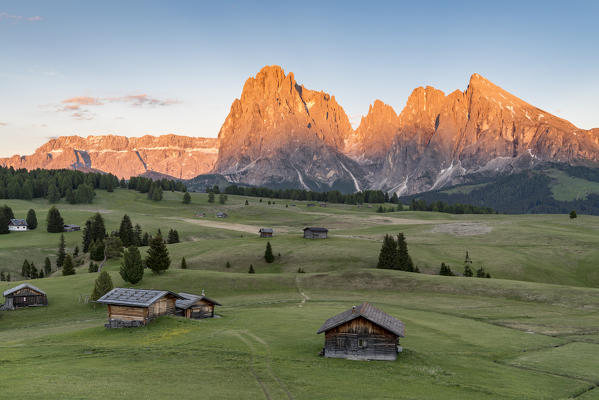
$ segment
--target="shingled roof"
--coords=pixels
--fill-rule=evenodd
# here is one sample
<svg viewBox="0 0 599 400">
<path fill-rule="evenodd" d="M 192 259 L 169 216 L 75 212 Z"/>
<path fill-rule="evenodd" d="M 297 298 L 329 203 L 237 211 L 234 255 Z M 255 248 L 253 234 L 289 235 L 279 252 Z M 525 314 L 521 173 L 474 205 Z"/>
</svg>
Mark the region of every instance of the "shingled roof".
<svg viewBox="0 0 599 400">
<path fill-rule="evenodd" d="M 183 298 L 179 295 L 170 291 L 158 290 L 135 289 L 129 288 L 115 288 L 97 300 L 98 303 L 139 307 L 147 307 L 149 306 L 164 296 L 168 294 L 175 296 L 178 300 Z"/>
<path fill-rule="evenodd" d="M 28 225 L 26 221 L 27 220 L 21 219 L 11 219 L 9 223 L 9 225 L 16 226 L 23 226 L 27 227 Z"/>
<path fill-rule="evenodd" d="M 221 306 L 221 304 L 203 295 L 197 295 L 183 292 L 178 294 L 182 299 L 176 301 L 176 308 L 183 309 L 187 309 L 200 300 L 204 300 L 211 303 L 215 305 Z"/>
<path fill-rule="evenodd" d="M 25 288 L 29 288 L 30 289 L 38 292 L 44 295 L 46 295 L 46 293 L 40 289 L 35 286 L 28 283 L 24 283 L 16 286 L 3 292 L 3 294 L 5 297 L 15 292 Z"/>
<path fill-rule="evenodd" d="M 328 230 L 327 228 L 319 227 L 307 227 L 303 229 L 304 231 L 309 230 L 315 232 L 328 232 Z"/>
<path fill-rule="evenodd" d="M 324 332 L 360 317 L 362 317 L 383 328 L 401 337 L 404 337 L 405 327 L 403 322 L 378 309 L 367 302 L 365 302 L 358 306 L 345 311 L 328 319 L 317 332 L 317 334 Z"/>
</svg>

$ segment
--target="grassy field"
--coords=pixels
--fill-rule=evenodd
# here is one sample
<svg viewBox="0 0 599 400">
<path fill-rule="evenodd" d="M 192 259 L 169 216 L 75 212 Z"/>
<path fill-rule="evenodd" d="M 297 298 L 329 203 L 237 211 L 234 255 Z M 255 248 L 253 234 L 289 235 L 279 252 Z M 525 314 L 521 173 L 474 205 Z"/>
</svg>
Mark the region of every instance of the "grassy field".
<svg viewBox="0 0 599 400">
<path fill-rule="evenodd" d="M 93 212 L 101 211 L 110 230 L 116 229 L 124 212 L 147 231 L 178 229 L 183 242 L 168 246 L 174 265 L 161 277 L 147 273 L 136 287 L 207 293 L 224 305 L 216 309 L 221 318 L 195 321 L 165 316 L 140 329 L 105 330 L 106 308 L 81 301 L 91 292 L 96 274 L 89 274 L 83 265 L 73 277 L 54 276 L 31 282 L 49 293 L 49 307 L 0 312 L 0 398 L 27 399 L 43 393 L 44 399 L 163 398 L 197 399 L 444 399 L 599 399 L 599 299 L 596 242 L 599 218 L 583 216 L 572 222 L 565 216 L 480 216 L 409 212 L 378 214 L 372 208 L 340 205 L 306 208 L 305 203 L 275 200 L 275 205 L 256 199 L 230 196 L 227 205 L 211 205 L 204 194 L 193 194 L 193 204 L 183 206 L 180 193 L 166 193 L 166 200 L 155 204 L 136 192 L 118 190 L 114 193 L 99 191 L 94 205 L 58 205 L 67 223 L 82 224 Z M 319 358 L 324 338 L 315 332 L 327 318 L 366 300 L 406 323 L 406 337 L 400 341 L 404 349 L 396 362 L 366 362 Z M 44 256 L 54 253 L 59 236 L 44 232 L 45 202 L 6 201 L 18 216 L 35 207 L 41 226 L 37 231 L 0 236 L 0 268 L 16 274 L 25 256 L 41 267 Z M 374 269 L 383 235 L 405 232 L 413 259 L 424 272 L 436 273 L 441 260 L 459 271 L 466 250 L 497 279 L 462 278 Z M 257 237 L 257 227 L 275 227 L 276 237 L 271 240 L 277 261 L 270 265 L 262 260 L 266 240 Z M 331 238 L 325 241 L 302 240 L 301 229 L 309 224 L 329 227 Z M 116 286 L 124 285 L 118 273 L 118 260 L 106 265 Z M 80 242 L 81 233 L 65 234 L 70 249 Z M 181 257 L 186 256 L 190 270 L 177 269 Z M 229 213 L 228 219 L 215 219 L 217 209 Z M 0 292 L 15 284 L 0 282 Z M 246 274 L 250 263 L 258 273 Z M 307 274 L 295 273 L 300 266 Z"/>
</svg>

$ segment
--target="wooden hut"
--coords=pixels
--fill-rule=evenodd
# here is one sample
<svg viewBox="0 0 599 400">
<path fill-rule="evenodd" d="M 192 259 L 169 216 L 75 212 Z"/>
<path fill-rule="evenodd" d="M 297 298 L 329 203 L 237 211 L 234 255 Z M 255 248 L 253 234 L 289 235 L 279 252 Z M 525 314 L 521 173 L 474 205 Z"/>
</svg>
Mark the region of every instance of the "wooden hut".
<svg viewBox="0 0 599 400">
<path fill-rule="evenodd" d="M 326 239 L 328 236 L 328 229 L 320 227 L 306 227 L 303 231 L 303 237 L 309 239 Z"/>
<path fill-rule="evenodd" d="M 28 283 L 23 283 L 11 289 L 6 290 L 3 294 L 5 298 L 5 304 L 0 309 L 5 310 L 13 310 L 24 307 L 44 306 L 48 306 L 47 296 L 45 292 L 35 286 Z"/>
<path fill-rule="evenodd" d="M 10 219 L 8 226 L 9 231 L 27 231 L 28 229 L 28 225 L 25 219 Z"/>
<path fill-rule="evenodd" d="M 214 318 L 214 307 L 221 304 L 205 296 L 203 290 L 201 295 L 197 295 L 188 293 L 178 293 L 183 298 L 176 301 L 176 314 L 189 319 L 193 319 Z"/>
<path fill-rule="evenodd" d="M 273 232 L 274 232 L 272 228 L 262 228 L 259 230 L 259 234 L 261 238 L 268 238 L 273 237 Z"/>
<path fill-rule="evenodd" d="M 108 323 L 104 325 L 108 328 L 137 327 L 145 325 L 153 319 L 163 315 L 174 315 L 176 310 L 175 303 L 177 299 L 184 299 L 179 295 L 170 291 L 158 290 L 152 290 L 125 288 L 115 288 L 96 301 L 99 303 L 108 305 Z"/>
<path fill-rule="evenodd" d="M 64 232 L 69 232 L 80 231 L 81 229 L 82 228 L 78 225 L 72 224 L 65 224 L 64 227 Z"/>
<path fill-rule="evenodd" d="M 327 320 L 317 333 L 325 333 L 325 346 L 322 353 L 325 357 L 361 360 L 396 360 L 397 353 L 401 351 L 399 344 L 399 338 L 404 336 L 405 328 L 403 322 L 389 315 L 366 302 L 359 306 L 355 306 Z"/>
</svg>

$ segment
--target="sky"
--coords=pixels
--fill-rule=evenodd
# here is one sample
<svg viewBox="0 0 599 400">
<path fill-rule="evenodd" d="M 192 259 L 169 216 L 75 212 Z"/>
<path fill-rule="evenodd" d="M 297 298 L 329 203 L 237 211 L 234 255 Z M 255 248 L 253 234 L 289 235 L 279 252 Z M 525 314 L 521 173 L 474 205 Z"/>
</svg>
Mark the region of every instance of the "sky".
<svg viewBox="0 0 599 400">
<path fill-rule="evenodd" d="M 531 104 L 566 119 L 584 130 L 599 126 L 599 1 L 425 1 L 345 1 L 259 2 L 224 0 L 216 2 L 200 1 L 0 1 L 0 155 L 29 154 L 52 137 L 68 135 L 91 135 L 110 134 L 136 136 L 172 133 L 191 136 L 216 137 L 234 99 L 240 96 L 244 81 L 266 65 L 278 64 L 309 89 L 323 90 L 335 96 L 355 127 L 375 99 L 380 99 L 400 112 L 414 87 L 431 85 L 448 93 L 456 89 L 465 90 L 470 76 L 476 72 Z"/>
</svg>

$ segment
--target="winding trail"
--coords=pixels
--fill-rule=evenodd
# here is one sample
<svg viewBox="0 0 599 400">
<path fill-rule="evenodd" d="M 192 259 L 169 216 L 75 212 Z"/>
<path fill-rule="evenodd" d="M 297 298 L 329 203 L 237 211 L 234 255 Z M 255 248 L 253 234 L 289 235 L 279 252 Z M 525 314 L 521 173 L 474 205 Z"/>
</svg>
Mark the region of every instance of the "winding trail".
<svg viewBox="0 0 599 400">
<path fill-rule="evenodd" d="M 310 297 L 305 294 L 302 289 L 300 285 L 300 277 L 298 276 L 296 276 L 295 283 L 296 281 L 296 286 L 299 293 L 302 298 L 302 299 L 298 305 L 299 308 L 303 307 L 305 303 L 309 300 L 310 300 Z"/>
</svg>

